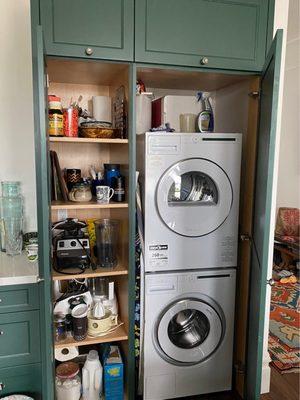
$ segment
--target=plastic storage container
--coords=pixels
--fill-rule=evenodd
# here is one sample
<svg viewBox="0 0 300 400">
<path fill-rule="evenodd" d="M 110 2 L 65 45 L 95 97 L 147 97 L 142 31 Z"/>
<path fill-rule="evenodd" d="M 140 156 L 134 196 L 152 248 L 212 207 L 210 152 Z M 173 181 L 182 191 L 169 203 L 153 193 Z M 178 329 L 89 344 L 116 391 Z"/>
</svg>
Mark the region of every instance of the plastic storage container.
<svg viewBox="0 0 300 400">
<path fill-rule="evenodd" d="M 56 368 L 56 383 L 55 381 L 56 389 L 56 400 L 79 400 L 81 395 L 81 380 L 79 374 L 79 367 L 77 363 L 73 362 L 65 362 L 61 364 Z"/>
</svg>

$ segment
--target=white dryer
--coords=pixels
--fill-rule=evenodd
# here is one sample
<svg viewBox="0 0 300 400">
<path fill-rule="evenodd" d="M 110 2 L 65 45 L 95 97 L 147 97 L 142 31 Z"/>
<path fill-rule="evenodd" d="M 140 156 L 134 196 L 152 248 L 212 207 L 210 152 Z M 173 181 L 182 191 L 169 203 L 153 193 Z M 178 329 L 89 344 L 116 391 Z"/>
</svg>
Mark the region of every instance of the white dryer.
<svg viewBox="0 0 300 400">
<path fill-rule="evenodd" d="M 207 134 L 169 133 L 147 133 L 138 137 L 139 155 L 137 162 L 138 168 L 141 174 L 144 218 L 145 260 L 145 271 L 160 271 L 208 268 L 236 267 L 237 262 L 239 194 L 242 134 L 225 134 L 211 133 Z"/>
<path fill-rule="evenodd" d="M 145 314 L 144 337 L 144 400 L 159 400 L 229 390 L 231 390 L 234 320 L 235 286 L 235 269 L 225 269 L 217 271 L 209 270 L 198 272 L 181 272 L 156 274 L 147 274 L 145 278 Z"/>
</svg>

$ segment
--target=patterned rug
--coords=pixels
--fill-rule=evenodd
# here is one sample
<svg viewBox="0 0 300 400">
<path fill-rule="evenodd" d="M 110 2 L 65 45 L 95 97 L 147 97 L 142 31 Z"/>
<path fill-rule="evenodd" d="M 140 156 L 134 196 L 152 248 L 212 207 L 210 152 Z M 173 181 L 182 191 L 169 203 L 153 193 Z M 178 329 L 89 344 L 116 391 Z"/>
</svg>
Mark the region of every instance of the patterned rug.
<svg viewBox="0 0 300 400">
<path fill-rule="evenodd" d="M 273 365 L 282 373 L 299 371 L 300 365 L 300 328 L 299 307 L 300 303 L 299 298 L 299 291 L 300 287 L 299 283 L 293 284 L 283 284 L 277 283 L 272 288 L 270 319 L 269 350 Z"/>
</svg>

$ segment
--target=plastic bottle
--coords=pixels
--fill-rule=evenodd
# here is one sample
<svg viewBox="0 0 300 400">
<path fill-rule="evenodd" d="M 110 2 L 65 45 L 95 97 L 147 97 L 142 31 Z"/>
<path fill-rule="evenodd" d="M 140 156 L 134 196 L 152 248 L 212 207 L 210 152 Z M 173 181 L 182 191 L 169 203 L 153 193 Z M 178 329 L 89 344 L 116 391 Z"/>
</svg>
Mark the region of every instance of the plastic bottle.
<svg viewBox="0 0 300 400">
<path fill-rule="evenodd" d="M 202 103 L 202 110 L 198 116 L 198 125 L 199 131 L 203 133 L 208 132 L 213 132 L 214 130 L 214 119 L 212 107 L 210 102 L 208 93 L 199 92 L 197 95 L 199 101 L 203 102 Z"/>
<path fill-rule="evenodd" d="M 90 350 L 86 361 L 82 370 L 82 400 L 99 400 L 102 393 L 103 368 L 99 360 L 98 352 L 95 350 Z"/>
</svg>

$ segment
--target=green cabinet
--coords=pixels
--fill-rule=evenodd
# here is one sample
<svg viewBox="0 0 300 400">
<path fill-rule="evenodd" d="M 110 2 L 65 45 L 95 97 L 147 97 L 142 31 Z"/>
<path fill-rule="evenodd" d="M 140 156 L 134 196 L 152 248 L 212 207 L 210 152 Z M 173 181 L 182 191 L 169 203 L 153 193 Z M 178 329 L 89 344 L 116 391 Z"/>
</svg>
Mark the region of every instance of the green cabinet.
<svg viewBox="0 0 300 400">
<path fill-rule="evenodd" d="M 20 285 L 8 286 L 0 287 L 0 314 L 5 313 L 20 311 L 27 311 L 37 309 L 39 308 L 39 294 L 38 287 L 35 283 L 31 285 Z"/>
<path fill-rule="evenodd" d="M 134 15 L 134 0 L 40 0 L 40 16 L 45 38 L 46 54 L 53 55 L 86 58 L 95 58 L 133 61 Z"/>
<path fill-rule="evenodd" d="M 41 392 L 41 364 L 30 364 L 30 365 L 14 367 L 0 369 L 0 397 L 7 395 L 16 393 L 21 394 L 28 395 L 32 397 L 36 400 L 41 398 L 40 394 Z"/>
<path fill-rule="evenodd" d="M 28 312 L 22 312 L 2 314 L 0 320 L 0 368 L 32 363 L 39 362 L 40 358 L 40 340 L 39 311 L 32 311 Z"/>
<path fill-rule="evenodd" d="M 255 71 L 261 70 L 265 59 L 267 35 L 268 17 L 269 0 L 171 0 L 138 0 L 135 4 L 135 61 L 140 62 L 188 66 Z"/>
</svg>

